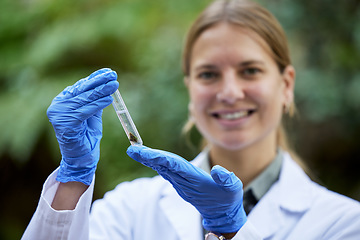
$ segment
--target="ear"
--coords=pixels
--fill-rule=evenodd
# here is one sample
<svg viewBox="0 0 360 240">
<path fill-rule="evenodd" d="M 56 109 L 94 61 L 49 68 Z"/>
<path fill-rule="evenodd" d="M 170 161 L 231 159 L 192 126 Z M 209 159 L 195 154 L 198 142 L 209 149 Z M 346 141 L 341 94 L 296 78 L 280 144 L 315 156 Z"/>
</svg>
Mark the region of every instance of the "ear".
<svg viewBox="0 0 360 240">
<path fill-rule="evenodd" d="M 284 88 L 284 94 L 285 100 L 284 104 L 291 104 L 294 100 L 294 95 L 295 79 L 295 75 L 296 75 L 294 67 L 292 65 L 288 65 L 284 70 L 283 74 Z"/>
</svg>

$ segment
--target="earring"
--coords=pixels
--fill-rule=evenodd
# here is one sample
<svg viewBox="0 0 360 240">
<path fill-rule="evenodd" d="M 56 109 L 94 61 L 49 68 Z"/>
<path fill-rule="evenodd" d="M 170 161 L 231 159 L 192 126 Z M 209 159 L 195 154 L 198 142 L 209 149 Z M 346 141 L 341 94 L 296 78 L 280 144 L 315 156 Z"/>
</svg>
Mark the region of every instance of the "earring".
<svg viewBox="0 0 360 240">
<path fill-rule="evenodd" d="M 290 112 L 291 107 L 291 103 L 285 103 L 283 107 L 283 110 L 284 114 L 289 114 Z"/>
</svg>

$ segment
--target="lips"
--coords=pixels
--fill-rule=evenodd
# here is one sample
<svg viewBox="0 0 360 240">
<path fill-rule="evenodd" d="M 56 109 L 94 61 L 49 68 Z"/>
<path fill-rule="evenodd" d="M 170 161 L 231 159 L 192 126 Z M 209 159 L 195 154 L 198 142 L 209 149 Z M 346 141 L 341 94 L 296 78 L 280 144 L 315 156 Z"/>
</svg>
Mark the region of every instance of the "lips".
<svg viewBox="0 0 360 240">
<path fill-rule="evenodd" d="M 224 112 L 216 112 L 212 113 L 212 117 L 213 116 L 218 119 L 231 120 L 237 120 L 249 116 L 255 112 L 255 110 L 240 110 L 238 111 L 234 111 L 228 112 L 230 111 Z"/>
</svg>

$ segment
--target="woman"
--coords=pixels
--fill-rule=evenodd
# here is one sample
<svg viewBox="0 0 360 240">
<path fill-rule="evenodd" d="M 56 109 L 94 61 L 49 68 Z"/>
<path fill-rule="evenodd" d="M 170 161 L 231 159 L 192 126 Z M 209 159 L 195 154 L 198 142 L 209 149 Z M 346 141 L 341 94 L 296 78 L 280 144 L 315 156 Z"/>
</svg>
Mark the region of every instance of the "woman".
<svg viewBox="0 0 360 240">
<path fill-rule="evenodd" d="M 101 110 L 112 102 L 110 95 L 117 89 L 116 74 L 108 69 L 102 69 L 66 89 L 56 97 L 48 110 L 48 116 L 53 125 L 63 157 L 59 169 L 52 174 L 45 184 L 38 208 L 22 239 L 119 239 L 203 239 L 207 230 L 206 239 L 358 239 L 360 235 L 360 208 L 359 203 L 338 194 L 331 192 L 311 181 L 290 155 L 281 125 L 282 115 L 293 112 L 295 70 L 291 65 L 286 39 L 282 29 L 270 13 L 255 3 L 239 0 L 219 0 L 212 3 L 200 16 L 190 29 L 184 52 L 184 64 L 185 83 L 189 91 L 190 101 L 189 105 L 190 121 L 194 123 L 207 142 L 207 146 L 191 164 L 177 155 L 141 146 L 130 146 L 127 152 L 132 158 L 157 171 L 163 177 L 145 178 L 121 184 L 95 203 L 88 218 L 94 182 L 93 177 L 99 157 L 99 144 L 101 136 Z"/>
</svg>

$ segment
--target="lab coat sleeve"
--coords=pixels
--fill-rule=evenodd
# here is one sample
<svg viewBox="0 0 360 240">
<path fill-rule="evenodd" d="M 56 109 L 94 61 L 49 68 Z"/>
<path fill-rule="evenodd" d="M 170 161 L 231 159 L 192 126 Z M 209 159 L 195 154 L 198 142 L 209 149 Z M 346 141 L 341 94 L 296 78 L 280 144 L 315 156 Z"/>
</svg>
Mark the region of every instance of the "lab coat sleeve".
<svg viewBox="0 0 360 240">
<path fill-rule="evenodd" d="M 264 239 L 258 234 L 258 232 L 249 220 L 248 220 L 238 232 L 232 239 L 233 240 L 260 240 Z"/>
<path fill-rule="evenodd" d="M 56 180 L 58 169 L 50 175 L 44 184 L 37 208 L 21 239 L 24 240 L 31 240 L 35 239 L 40 240 L 56 239 L 63 240 L 85 240 L 89 239 L 89 211 L 91 204 L 94 185 L 94 181 L 80 198 L 75 209 L 73 210 L 68 210 L 58 211 L 52 208 L 51 205 L 59 184 Z"/>
</svg>

